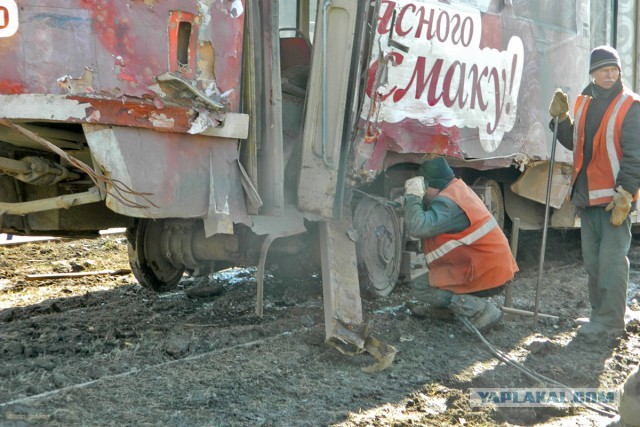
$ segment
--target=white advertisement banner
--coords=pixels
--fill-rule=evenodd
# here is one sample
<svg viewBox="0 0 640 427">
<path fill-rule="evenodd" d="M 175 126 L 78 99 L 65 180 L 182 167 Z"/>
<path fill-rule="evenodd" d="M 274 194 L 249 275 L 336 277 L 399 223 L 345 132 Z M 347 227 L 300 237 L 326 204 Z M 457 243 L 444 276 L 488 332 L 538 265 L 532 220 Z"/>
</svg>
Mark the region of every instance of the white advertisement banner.
<svg viewBox="0 0 640 427">
<path fill-rule="evenodd" d="M 484 29 L 480 10 L 461 5 L 454 5 L 416 0 L 383 0 L 374 52 L 381 48 L 393 58 L 387 69 L 387 78 L 376 88 L 380 114 L 379 120 L 389 123 L 397 123 L 407 119 L 417 120 L 427 126 L 440 125 L 447 127 L 478 128 L 480 143 L 485 151 L 492 152 L 498 148 L 505 133 L 512 129 L 516 118 L 517 102 L 523 70 L 524 50 L 522 40 L 516 36 L 510 37 L 504 51 L 482 46 L 481 40 Z M 390 33 L 395 41 L 409 48 L 407 54 L 388 45 Z"/>
</svg>

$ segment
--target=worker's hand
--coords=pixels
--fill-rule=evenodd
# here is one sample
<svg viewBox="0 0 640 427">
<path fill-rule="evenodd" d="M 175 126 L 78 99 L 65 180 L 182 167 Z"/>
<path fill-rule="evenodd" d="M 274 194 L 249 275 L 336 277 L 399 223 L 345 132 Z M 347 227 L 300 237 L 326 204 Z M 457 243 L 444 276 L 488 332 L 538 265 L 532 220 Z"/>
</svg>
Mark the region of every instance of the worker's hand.
<svg viewBox="0 0 640 427">
<path fill-rule="evenodd" d="M 406 181 L 404 186 L 405 190 L 405 195 L 414 195 L 422 199 L 424 197 L 426 190 L 424 179 L 422 176 L 418 176 L 411 178 Z"/>
<path fill-rule="evenodd" d="M 608 211 L 612 211 L 610 221 L 614 226 L 618 226 L 622 224 L 625 220 L 630 211 L 631 207 L 631 203 L 633 198 L 631 194 L 625 190 L 619 185 L 616 189 L 616 193 L 611 201 L 605 209 Z"/>
<path fill-rule="evenodd" d="M 558 121 L 561 122 L 569 117 L 569 109 L 568 96 L 560 89 L 556 89 L 552 100 L 549 107 L 549 112 L 552 117 L 558 117 Z"/>
</svg>

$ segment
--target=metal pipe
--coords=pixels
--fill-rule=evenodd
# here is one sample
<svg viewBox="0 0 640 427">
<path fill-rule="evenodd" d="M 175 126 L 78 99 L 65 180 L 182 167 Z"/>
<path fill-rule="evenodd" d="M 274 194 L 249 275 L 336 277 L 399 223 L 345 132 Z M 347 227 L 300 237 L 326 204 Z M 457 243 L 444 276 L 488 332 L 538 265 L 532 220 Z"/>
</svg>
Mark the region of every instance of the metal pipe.
<svg viewBox="0 0 640 427">
<path fill-rule="evenodd" d="M 551 147 L 551 154 L 546 192 L 545 213 L 543 227 L 543 232 L 540 255 L 538 277 L 536 288 L 534 314 L 534 322 L 538 321 L 539 304 L 540 296 L 540 288 L 542 280 L 547 234 L 550 205 L 550 197 L 555 159 L 555 154 L 557 142 L 558 123 L 559 121 L 557 115 L 554 119 L 554 124 L 553 137 Z"/>
<path fill-rule="evenodd" d="M 530 317 L 534 316 L 534 313 L 530 311 L 517 309 L 505 306 L 501 306 L 500 308 L 504 313 L 518 315 L 526 317 Z M 538 317 L 555 320 L 559 320 L 558 316 L 546 314 L 538 313 Z"/>
<path fill-rule="evenodd" d="M 519 237 L 519 230 L 520 218 L 514 218 L 513 223 L 511 241 L 510 247 L 513 257 L 516 258 L 517 254 L 518 243 Z M 513 285 L 511 281 L 506 285 L 505 292 L 504 307 L 511 307 L 512 303 L 513 295 Z"/>
<path fill-rule="evenodd" d="M 11 174 L 22 174 L 24 175 L 28 174 L 32 171 L 29 163 L 23 161 L 11 159 L 10 158 L 0 157 L 0 172 Z"/>
<path fill-rule="evenodd" d="M 102 198 L 97 187 L 92 187 L 87 191 L 82 193 L 68 194 L 49 198 L 23 202 L 9 203 L 11 202 L 0 202 L 0 216 L 5 214 L 16 215 L 26 215 L 32 213 L 55 209 L 67 209 L 74 206 L 100 202 Z"/>
<path fill-rule="evenodd" d="M 327 154 L 328 149 L 327 132 L 327 112 L 328 108 L 327 79 L 327 25 L 328 9 L 332 6 L 333 0 L 324 0 L 323 5 L 322 30 L 322 125 L 322 155 L 324 164 L 328 167 L 333 169 L 333 165 Z"/>
</svg>

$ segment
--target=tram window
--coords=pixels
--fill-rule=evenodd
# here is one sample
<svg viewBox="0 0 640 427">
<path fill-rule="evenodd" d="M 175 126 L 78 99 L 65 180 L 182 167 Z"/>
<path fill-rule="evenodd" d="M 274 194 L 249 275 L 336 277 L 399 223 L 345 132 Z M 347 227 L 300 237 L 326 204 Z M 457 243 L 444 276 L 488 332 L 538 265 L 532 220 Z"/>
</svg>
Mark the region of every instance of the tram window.
<svg viewBox="0 0 640 427">
<path fill-rule="evenodd" d="M 298 28 L 297 15 L 297 0 L 279 0 L 279 28 Z M 283 37 L 296 37 L 295 31 L 281 31 L 280 36 Z"/>
<path fill-rule="evenodd" d="M 279 0 L 279 29 L 298 29 L 296 30 L 284 30 L 280 31 L 280 38 L 295 37 L 306 37 L 312 44 L 315 28 L 316 14 L 318 10 L 318 0 Z M 300 20 L 306 20 L 301 22 Z"/>
</svg>

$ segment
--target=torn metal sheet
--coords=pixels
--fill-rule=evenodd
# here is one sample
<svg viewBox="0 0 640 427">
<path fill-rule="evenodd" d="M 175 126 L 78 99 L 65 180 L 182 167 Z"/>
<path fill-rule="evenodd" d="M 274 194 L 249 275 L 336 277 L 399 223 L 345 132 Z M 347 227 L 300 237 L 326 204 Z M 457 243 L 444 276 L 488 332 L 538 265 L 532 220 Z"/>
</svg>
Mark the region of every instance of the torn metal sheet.
<svg viewBox="0 0 640 427">
<path fill-rule="evenodd" d="M 357 268 L 355 243 L 351 240 L 348 233 L 352 227 L 350 218 L 344 218 L 339 221 L 322 222 L 320 226 L 321 252 L 326 342 L 345 354 L 354 355 L 367 351 L 376 358 L 377 362 L 374 366 L 367 368 L 371 372 L 376 372 L 385 368 L 391 364 L 395 356 L 395 349 L 371 337 L 369 324 L 364 321 L 362 313 L 362 306 Z"/>
<path fill-rule="evenodd" d="M 63 89 L 66 93 L 73 94 L 91 93 L 94 92 L 93 86 L 94 78 L 94 71 L 86 66 L 84 73 L 81 78 L 74 78 L 68 75 L 62 77 L 57 80 L 58 86 Z"/>
<path fill-rule="evenodd" d="M 107 197 L 107 206 L 116 212 L 133 217 L 162 218 L 170 217 L 189 218 L 208 218 L 212 212 L 210 206 L 215 206 L 213 213 L 218 212 L 235 223 L 249 223 L 237 162 L 238 154 L 236 141 L 196 135 L 154 132 L 150 130 L 98 125 L 84 125 L 85 133 L 96 163 L 102 168 L 108 164 L 109 178 L 119 181 L 138 191 L 150 194 L 147 198 L 156 205 L 145 209 L 135 209 L 119 203 L 111 197 Z"/>
<path fill-rule="evenodd" d="M 227 113 L 221 117 L 205 110 L 201 113 L 191 108 L 166 104 L 160 110 L 151 102 L 138 99 L 124 99 L 114 100 L 74 95 L 52 95 L 25 94 L 21 95 L 0 95 L 0 117 L 12 120 L 42 120 L 72 123 L 84 123 L 123 126 L 150 129 L 162 132 L 195 133 L 233 139 L 245 138 L 248 132 L 249 120 L 248 115 L 239 113 Z"/>
<path fill-rule="evenodd" d="M 206 94 L 193 85 L 190 81 L 172 73 L 164 73 L 157 77 L 158 81 L 167 84 L 180 93 L 180 98 L 185 98 L 190 96 L 194 98 L 198 101 L 204 104 L 207 108 L 211 108 L 215 110 L 221 110 L 225 109 L 225 100 L 221 99 L 215 99 L 218 97 L 213 97 L 214 92 L 210 90 L 210 94 Z"/>
<path fill-rule="evenodd" d="M 544 205 L 546 202 L 547 183 L 549 174 L 549 162 L 539 162 L 529 167 L 525 171 L 511 186 L 511 190 L 515 193 L 528 199 L 533 200 Z M 553 172 L 552 183 L 550 194 L 550 206 L 556 209 L 560 208 L 566 200 L 568 194 L 571 187 L 571 182 L 572 168 L 570 164 L 563 164 L 555 163 Z"/>
<path fill-rule="evenodd" d="M 374 373 L 382 371 L 391 366 L 395 358 L 397 351 L 394 347 L 385 343 L 370 335 L 370 329 L 369 325 L 357 327 L 340 323 L 333 336 L 327 338 L 326 343 L 339 351 L 340 353 L 351 356 L 356 356 L 367 352 L 377 360 L 374 364 L 361 368 L 363 372 Z"/>
</svg>

